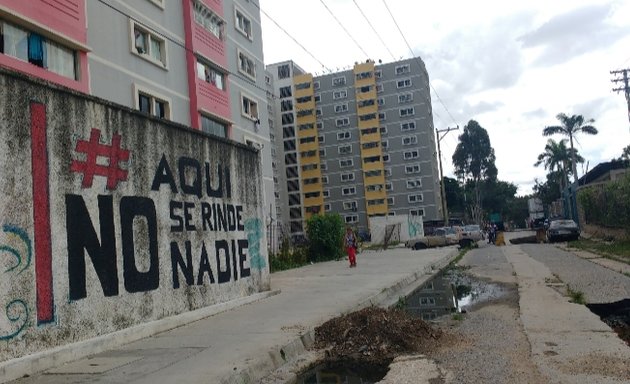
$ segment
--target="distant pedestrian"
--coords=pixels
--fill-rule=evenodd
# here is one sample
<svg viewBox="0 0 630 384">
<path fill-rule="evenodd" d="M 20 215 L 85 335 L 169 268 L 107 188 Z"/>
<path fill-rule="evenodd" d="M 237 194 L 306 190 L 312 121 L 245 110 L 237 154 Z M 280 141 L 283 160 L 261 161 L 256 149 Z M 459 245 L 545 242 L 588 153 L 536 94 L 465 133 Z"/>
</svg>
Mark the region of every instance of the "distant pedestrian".
<svg viewBox="0 0 630 384">
<path fill-rule="evenodd" d="M 346 232 L 344 236 L 344 244 L 351 268 L 356 266 L 356 256 L 357 242 L 356 237 L 350 227 L 346 227 Z"/>
</svg>

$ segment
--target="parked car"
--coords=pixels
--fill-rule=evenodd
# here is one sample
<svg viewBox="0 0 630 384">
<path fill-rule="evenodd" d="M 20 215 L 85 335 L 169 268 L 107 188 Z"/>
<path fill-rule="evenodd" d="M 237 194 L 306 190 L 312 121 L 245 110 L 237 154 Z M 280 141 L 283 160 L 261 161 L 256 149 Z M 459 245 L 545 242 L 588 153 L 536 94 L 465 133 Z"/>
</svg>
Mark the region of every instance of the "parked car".
<svg viewBox="0 0 630 384">
<path fill-rule="evenodd" d="M 434 247 L 446 246 L 450 245 L 457 244 L 457 236 L 455 232 L 456 231 L 449 227 L 443 227 L 439 228 L 436 228 L 433 234 L 428 236 L 424 236 L 408 240 L 405 244 L 407 248 L 411 248 L 416 250 Z"/>
<path fill-rule="evenodd" d="M 478 241 L 482 240 L 485 238 L 484 234 L 479 225 L 467 225 L 463 227 L 463 231 L 460 238 L 458 243 L 460 247 L 464 248 L 469 247 L 474 244 Z"/>
<path fill-rule="evenodd" d="M 580 232 L 579 228 L 577 224 L 574 220 L 568 219 L 560 219 L 551 221 L 548 228 L 546 233 L 548 242 L 552 242 L 562 240 L 576 240 L 580 237 Z"/>
</svg>

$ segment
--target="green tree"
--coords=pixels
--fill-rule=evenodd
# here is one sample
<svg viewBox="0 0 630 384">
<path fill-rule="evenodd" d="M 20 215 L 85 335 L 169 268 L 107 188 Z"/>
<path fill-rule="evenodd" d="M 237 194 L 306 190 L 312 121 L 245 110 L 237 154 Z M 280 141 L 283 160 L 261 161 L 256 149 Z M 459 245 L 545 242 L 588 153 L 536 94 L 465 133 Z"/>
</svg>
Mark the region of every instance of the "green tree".
<svg viewBox="0 0 630 384">
<path fill-rule="evenodd" d="M 456 179 L 447 177 L 445 175 L 444 179 L 445 191 L 446 200 L 449 213 L 450 216 L 464 216 L 466 211 L 465 198 L 464 190 L 461 186 Z"/>
<path fill-rule="evenodd" d="M 572 172 L 567 169 L 572 157 L 571 152 L 566 146 L 566 140 L 564 139 L 557 142 L 552 139 L 549 139 L 545 147 L 545 151 L 539 155 L 534 166 L 538 166 L 543 165 L 545 170 L 559 172 L 562 176 L 558 185 L 561 192 L 568 184 L 568 175 Z M 577 162 L 582 163 L 584 162 L 584 158 L 577 153 L 577 150 L 573 150 Z"/>
<path fill-rule="evenodd" d="M 539 197 L 545 206 L 550 205 L 554 201 L 561 197 L 561 190 L 556 186 L 561 182 L 562 174 L 557 171 L 550 171 L 546 176 L 546 181 L 541 183 L 536 178 L 533 190 L 536 196 Z"/>
<path fill-rule="evenodd" d="M 543 129 L 543 136 L 550 136 L 556 134 L 560 134 L 568 137 L 570 142 L 570 147 L 572 170 L 575 183 L 577 183 L 578 179 L 576 164 L 577 160 L 575 151 L 574 150 L 574 136 L 579 133 L 583 133 L 592 135 L 596 135 L 598 131 L 595 127 L 589 124 L 594 123 L 594 119 L 585 120 L 582 115 L 575 115 L 569 116 L 563 113 L 560 113 L 555 117 L 560 121 L 561 125 L 552 126 L 548 126 Z"/>
<path fill-rule="evenodd" d="M 307 221 L 308 253 L 310 261 L 320 261 L 333 260 L 341 258 L 343 254 L 342 244 L 345 226 L 343 220 L 339 214 L 333 214 L 313 215 Z"/>
<path fill-rule="evenodd" d="M 459 179 L 465 182 L 471 180 L 474 186 L 474 200 L 472 206 L 472 217 L 475 222 L 480 223 L 482 216 L 482 202 L 481 181 L 489 179 L 496 179 L 498 171 L 495 165 L 496 158 L 487 131 L 474 120 L 470 120 L 464 128 L 464 132 L 459 137 L 459 142 L 454 153 L 452 158 L 455 169 L 455 172 Z"/>
</svg>

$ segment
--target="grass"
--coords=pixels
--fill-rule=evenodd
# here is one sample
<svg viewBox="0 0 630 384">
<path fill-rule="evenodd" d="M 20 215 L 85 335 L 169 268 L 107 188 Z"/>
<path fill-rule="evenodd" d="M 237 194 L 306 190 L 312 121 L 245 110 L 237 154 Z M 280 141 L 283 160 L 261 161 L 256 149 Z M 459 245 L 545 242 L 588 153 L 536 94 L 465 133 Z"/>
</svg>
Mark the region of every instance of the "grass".
<svg viewBox="0 0 630 384">
<path fill-rule="evenodd" d="M 464 320 L 464 318 L 463 314 L 459 313 L 454 313 L 451 318 L 456 321 L 460 321 Z"/>
<path fill-rule="evenodd" d="M 594 253 L 610 259 L 625 263 L 630 265 L 630 241 L 614 241 L 610 242 L 601 240 L 583 239 L 567 243 L 569 247 L 578 249 Z"/>
<path fill-rule="evenodd" d="M 570 297 L 571 299 L 570 301 L 577 304 L 582 304 L 582 305 L 586 304 L 586 300 L 583 292 L 579 291 L 576 291 L 567 286 L 567 293 Z"/>
</svg>

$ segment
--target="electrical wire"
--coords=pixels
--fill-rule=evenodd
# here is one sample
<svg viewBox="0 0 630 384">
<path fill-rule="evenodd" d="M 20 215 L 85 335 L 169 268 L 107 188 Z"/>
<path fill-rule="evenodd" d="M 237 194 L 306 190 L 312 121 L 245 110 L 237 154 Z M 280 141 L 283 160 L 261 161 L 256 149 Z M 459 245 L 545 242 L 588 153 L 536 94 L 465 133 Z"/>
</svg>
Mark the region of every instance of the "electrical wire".
<svg viewBox="0 0 630 384">
<path fill-rule="evenodd" d="M 321 3 L 344 31 L 357 46 L 362 52 L 365 56 L 367 58 L 369 58 L 369 56 L 366 52 L 358 43 L 345 27 L 337 18 L 324 2 L 323 0 L 320 0 Z"/>
<path fill-rule="evenodd" d="M 365 14 L 359 6 L 356 0 L 353 0 L 353 2 L 359 11 L 370 27 L 381 43 L 386 49 L 394 61 L 396 61 L 395 57 L 389 48 L 385 43 L 378 32 L 376 30 Z"/>
<path fill-rule="evenodd" d="M 418 59 L 415 55 L 411 46 L 405 37 L 400 27 L 391 11 L 386 2 L 386 0 L 382 0 L 384 5 L 388 12 L 405 43 L 409 49 L 413 58 L 422 70 L 423 66 L 422 65 L 418 60 Z M 435 94 L 438 100 L 450 117 L 452 119 L 453 123 L 457 125 L 457 123 L 452 115 L 430 81 L 429 80 L 429 85 Z"/>
</svg>

